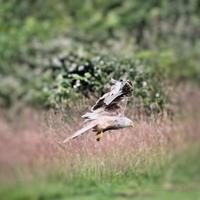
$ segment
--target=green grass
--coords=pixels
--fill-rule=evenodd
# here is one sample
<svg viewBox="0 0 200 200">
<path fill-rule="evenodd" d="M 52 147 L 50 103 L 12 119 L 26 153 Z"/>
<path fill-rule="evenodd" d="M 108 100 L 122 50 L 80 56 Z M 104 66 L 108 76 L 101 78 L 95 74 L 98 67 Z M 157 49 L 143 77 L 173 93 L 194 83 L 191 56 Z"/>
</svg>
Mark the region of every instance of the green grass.
<svg viewBox="0 0 200 200">
<path fill-rule="evenodd" d="M 7 200 L 35 200 L 64 199 L 84 199 L 88 200 L 93 199 L 148 199 L 152 200 L 161 199 L 172 200 L 183 199 L 187 200 L 189 199 L 193 200 L 200 198 L 200 176 L 199 171 L 200 167 L 199 156 L 199 148 L 193 148 L 188 151 L 184 151 L 175 156 L 168 164 L 155 175 L 155 172 L 149 170 L 145 172 L 138 174 L 130 169 L 129 173 L 125 173 L 115 177 L 107 176 L 103 176 L 99 178 L 90 176 L 88 177 L 80 177 L 69 179 L 66 175 L 52 172 L 51 176 L 43 177 L 35 177 L 32 181 L 26 182 L 26 181 L 8 185 L 1 186 L 0 191 L 0 196 Z"/>
</svg>

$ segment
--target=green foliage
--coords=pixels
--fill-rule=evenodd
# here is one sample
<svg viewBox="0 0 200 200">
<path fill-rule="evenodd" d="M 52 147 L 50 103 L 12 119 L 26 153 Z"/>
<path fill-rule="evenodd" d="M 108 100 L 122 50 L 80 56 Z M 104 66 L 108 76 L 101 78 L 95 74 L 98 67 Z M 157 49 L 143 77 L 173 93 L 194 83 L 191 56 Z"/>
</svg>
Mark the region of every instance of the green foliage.
<svg viewBox="0 0 200 200">
<path fill-rule="evenodd" d="M 167 102 L 164 79 L 179 81 L 191 80 L 196 82 L 200 81 L 199 73 L 200 25 L 200 17 L 199 13 L 200 5 L 199 0 L 189 1 L 182 1 L 152 0 L 147 2 L 127 0 L 123 1 L 115 0 L 88 0 L 83 3 L 79 0 L 62 0 L 52 1 L 46 0 L 42 1 L 38 0 L 32 1 L 20 0 L 0 0 L 0 77 L 1 81 L 0 90 L 0 105 L 9 107 L 15 104 L 30 104 L 36 106 L 52 106 L 57 108 L 75 98 L 79 98 L 82 93 L 86 96 L 90 93 L 100 95 L 108 89 L 108 81 L 112 78 L 119 79 L 125 76 L 134 82 L 134 94 L 149 113 L 153 111 L 161 111 Z M 72 61 L 68 61 L 64 64 L 59 61 L 55 63 L 51 61 L 60 54 L 65 54 L 67 49 L 67 56 L 75 55 Z M 87 62 L 89 66 L 85 73 L 69 72 L 72 66 L 83 67 Z M 52 42 L 52 45 L 47 45 Z"/>
<path fill-rule="evenodd" d="M 105 92 L 110 86 L 110 82 L 111 78 L 119 80 L 121 78 L 126 78 L 132 80 L 134 85 L 134 96 L 139 98 L 148 112 L 150 113 L 154 111 L 157 112 L 161 111 L 164 107 L 166 97 L 164 93 L 162 84 L 160 82 L 158 85 L 158 78 L 155 71 L 151 70 L 151 68 L 144 65 L 138 61 L 134 59 L 116 58 L 115 56 L 107 55 L 101 55 L 99 54 L 86 57 L 80 57 L 74 53 L 66 56 L 62 61 L 64 63 L 60 69 L 57 73 L 55 80 L 56 86 L 56 91 L 54 92 L 59 92 L 59 95 L 56 95 L 53 102 L 56 105 L 62 104 L 62 100 L 67 99 L 67 93 L 69 94 L 71 90 L 69 88 L 73 87 L 73 92 L 80 92 L 86 96 L 91 93 L 96 94 L 101 94 Z M 64 98 L 57 101 L 56 99 L 60 95 Z"/>
<path fill-rule="evenodd" d="M 114 79 L 126 78 L 132 80 L 134 87 L 134 95 L 145 108 L 148 113 L 155 112 L 160 112 L 164 108 L 166 97 L 161 83 L 158 84 L 158 77 L 155 71 L 135 59 L 118 58 L 111 55 L 89 54 L 86 56 L 80 56 L 74 53 L 70 53 L 63 58 L 58 59 L 57 62 L 60 63 L 60 67 L 56 68 L 52 64 L 46 67 L 45 71 L 39 73 L 41 77 L 36 77 L 38 74 L 27 74 L 24 78 L 22 74 L 18 74 L 18 82 L 14 83 L 17 80 L 12 78 L 4 80 L 6 84 L 2 85 L 3 89 L 0 93 L 4 102 L 3 102 L 5 106 L 9 106 L 16 102 L 22 102 L 34 105 L 47 106 L 58 108 L 66 107 L 69 101 L 80 96 L 82 94 L 87 97 L 91 95 L 95 95 L 99 96 L 108 90 L 110 86 L 112 77 Z M 23 73 L 26 73 L 26 69 L 24 69 Z M 11 81 L 10 85 L 8 81 Z"/>
</svg>

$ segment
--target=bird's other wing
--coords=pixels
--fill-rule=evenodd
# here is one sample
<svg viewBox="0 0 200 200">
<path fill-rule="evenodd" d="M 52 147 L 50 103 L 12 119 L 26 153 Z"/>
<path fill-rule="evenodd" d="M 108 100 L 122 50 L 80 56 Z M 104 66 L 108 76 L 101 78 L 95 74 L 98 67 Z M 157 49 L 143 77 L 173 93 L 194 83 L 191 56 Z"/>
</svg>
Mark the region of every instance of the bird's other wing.
<svg viewBox="0 0 200 200">
<path fill-rule="evenodd" d="M 122 95 L 122 90 L 121 90 L 123 82 L 121 81 L 113 81 L 114 85 L 111 86 L 111 88 L 110 92 L 106 93 L 101 97 L 99 98 L 95 104 L 91 109 L 91 111 L 94 111 L 100 108 L 107 106 L 117 97 L 121 95 Z"/>
<path fill-rule="evenodd" d="M 78 138 L 76 137 L 80 136 L 96 126 L 97 124 L 97 123 L 93 121 L 93 122 L 90 123 L 85 126 L 79 130 L 74 133 L 74 134 L 64 140 L 63 143 L 66 143 L 73 139 Z"/>
<path fill-rule="evenodd" d="M 91 111 L 94 111 L 98 109 L 103 107 L 105 105 L 104 101 L 110 94 L 110 92 L 107 93 L 106 93 L 101 97 L 99 98 L 95 104 L 91 109 Z"/>
<path fill-rule="evenodd" d="M 107 111 L 111 113 L 115 113 L 117 115 L 124 115 L 124 111 L 125 111 L 128 100 L 129 97 L 132 96 L 132 92 L 133 88 L 132 83 L 128 80 L 123 82 L 119 92 L 118 93 L 113 95 L 109 98 L 105 99 L 105 101 L 107 105 L 105 108 L 105 111 Z"/>
</svg>

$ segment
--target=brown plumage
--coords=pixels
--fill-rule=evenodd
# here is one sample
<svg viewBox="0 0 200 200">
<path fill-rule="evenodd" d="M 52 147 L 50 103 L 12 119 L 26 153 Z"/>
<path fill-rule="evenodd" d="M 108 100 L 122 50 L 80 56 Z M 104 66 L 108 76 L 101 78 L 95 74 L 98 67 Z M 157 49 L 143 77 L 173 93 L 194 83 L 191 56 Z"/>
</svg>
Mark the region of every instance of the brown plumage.
<svg viewBox="0 0 200 200">
<path fill-rule="evenodd" d="M 91 108 L 90 112 L 88 112 L 84 115 L 81 117 L 85 119 L 86 126 L 85 124 L 85 126 L 63 141 L 65 143 L 85 133 L 91 129 L 98 135 L 97 139 L 99 142 L 101 135 L 102 137 L 102 133 L 108 130 L 112 130 L 117 129 L 128 127 L 133 125 L 133 122 L 131 120 L 124 116 L 124 113 L 128 99 L 132 94 L 133 87 L 131 82 L 128 80 L 126 81 L 113 81 L 113 85 L 111 86 L 111 90 L 98 99 L 94 106 Z"/>
</svg>

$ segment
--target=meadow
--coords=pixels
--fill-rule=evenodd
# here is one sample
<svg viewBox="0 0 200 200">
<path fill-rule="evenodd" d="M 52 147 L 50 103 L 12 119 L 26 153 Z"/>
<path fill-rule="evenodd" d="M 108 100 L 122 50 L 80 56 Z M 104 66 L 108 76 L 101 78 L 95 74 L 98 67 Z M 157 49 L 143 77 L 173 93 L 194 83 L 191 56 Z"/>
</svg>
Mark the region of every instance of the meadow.
<svg viewBox="0 0 200 200">
<path fill-rule="evenodd" d="M 199 146 L 200 128 L 198 123 L 199 113 L 198 101 L 200 93 L 189 89 L 185 95 L 180 95 L 179 100 L 180 105 L 179 109 L 185 109 L 171 119 L 167 116 L 155 116 L 148 117 L 144 115 L 139 115 L 134 112 L 134 108 L 130 107 L 128 114 L 131 118 L 135 119 L 135 127 L 131 129 L 126 129 L 104 135 L 102 142 L 96 142 L 94 134 L 90 133 L 65 145 L 59 142 L 78 128 L 82 123 L 79 116 L 79 104 L 73 107 L 74 111 L 71 115 L 68 123 L 65 123 L 63 114 L 52 111 L 41 111 L 40 114 L 32 109 L 28 108 L 18 116 L 13 117 L 6 114 L 7 118 L 3 115 L 1 117 L 1 146 L 0 164 L 1 168 L 0 194 L 5 199 L 87 199 L 198 199 L 200 194 L 199 189 L 200 182 L 199 171 L 200 167 L 199 156 Z M 188 99 L 191 104 L 187 103 Z"/>
</svg>

